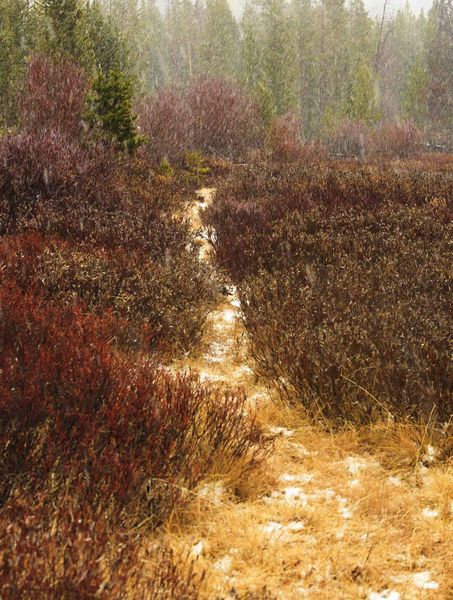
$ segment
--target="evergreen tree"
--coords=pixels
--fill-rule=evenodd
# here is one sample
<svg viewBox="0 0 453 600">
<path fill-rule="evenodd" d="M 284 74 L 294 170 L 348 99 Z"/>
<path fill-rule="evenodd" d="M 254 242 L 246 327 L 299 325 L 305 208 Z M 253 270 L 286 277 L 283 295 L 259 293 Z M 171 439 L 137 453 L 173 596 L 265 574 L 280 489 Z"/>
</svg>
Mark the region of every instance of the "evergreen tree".
<svg viewBox="0 0 453 600">
<path fill-rule="evenodd" d="M 199 50 L 199 42 L 201 35 L 201 23 L 200 21 L 202 14 L 199 6 L 194 6 L 190 0 L 169 0 L 167 15 L 167 21 L 169 52 L 169 72 L 170 80 L 175 83 L 185 83 L 198 72 Z"/>
<path fill-rule="evenodd" d="M 407 75 L 405 86 L 402 111 L 404 116 L 410 119 L 420 126 L 423 125 L 426 118 L 428 109 L 427 104 L 427 85 L 428 81 L 426 65 L 421 57 L 416 57 Z"/>
<path fill-rule="evenodd" d="M 430 124 L 437 131 L 448 131 L 451 140 L 453 128 L 453 13 L 452 0 L 435 0 L 429 15 L 429 29 L 427 47 L 428 77 L 427 88 L 428 94 L 427 98 Z"/>
<path fill-rule="evenodd" d="M 315 52 L 318 57 L 316 73 L 316 104 L 318 112 L 319 127 L 325 126 L 330 127 L 340 118 L 348 85 L 348 75 L 349 71 L 348 62 L 347 33 L 347 13 L 345 7 L 344 0 L 322 0 L 315 12 L 316 18 L 316 25 L 314 34 L 316 46 Z"/>
<path fill-rule="evenodd" d="M 297 66 L 297 57 L 296 32 L 288 7 L 283 0 L 262 0 L 263 36 L 263 61 L 262 61 L 265 83 L 272 95 L 273 103 L 278 114 L 283 114 L 289 111 L 298 111 Z"/>
<path fill-rule="evenodd" d="M 305 134 L 309 137 L 315 135 L 319 121 L 317 81 L 318 66 L 319 56 L 316 49 L 315 20 L 315 12 L 310 0 L 292 0 L 291 8 L 292 16 L 296 26 L 296 39 L 298 59 L 298 88 L 300 110 L 300 114 L 303 121 Z"/>
<path fill-rule="evenodd" d="M 87 22 L 89 35 L 93 49 L 96 68 L 102 73 L 106 75 L 112 68 L 117 67 L 126 72 L 131 70 L 131 62 L 127 46 L 123 36 L 115 25 L 111 16 L 104 13 L 100 4 L 97 0 L 94 0 L 91 4 L 87 6 Z"/>
<path fill-rule="evenodd" d="M 42 15 L 42 45 L 45 50 L 55 57 L 69 57 L 83 66 L 88 73 L 93 73 L 95 60 L 93 46 L 90 37 L 87 15 L 86 11 L 80 0 L 43 0 L 41 4 L 37 5 L 37 9 Z"/>
<path fill-rule="evenodd" d="M 356 68 L 354 79 L 351 81 L 349 95 L 346 100 L 345 110 L 346 116 L 352 119 L 359 120 L 369 124 L 373 124 L 378 120 L 379 114 L 377 108 L 375 93 L 375 83 L 371 70 L 363 59 Z"/>
<path fill-rule="evenodd" d="M 133 67 L 134 77 L 141 90 L 146 91 L 155 89 L 168 81 L 168 41 L 162 16 L 156 5 L 155 0 L 103 0 L 109 4 L 105 7 L 116 28 L 121 33 L 123 41 L 127 42 L 127 49 L 129 57 L 129 66 Z"/>
<path fill-rule="evenodd" d="M 136 60 L 136 69 L 143 89 L 148 90 L 154 90 L 166 84 L 169 78 L 167 49 L 168 51 L 168 42 L 164 22 L 160 12 L 156 5 L 155 0 L 143 0 L 141 7 L 139 29 L 135 32 L 138 50 Z"/>
<path fill-rule="evenodd" d="M 31 43 L 31 17 L 26 0 L 3 0 L 0 4 L 0 124 L 4 127 L 12 125 L 16 118 L 17 94 L 19 81 L 24 72 L 27 57 Z"/>
<path fill-rule="evenodd" d="M 229 7 L 228 0 L 207 0 L 203 21 L 202 34 L 202 39 L 200 51 L 201 69 L 204 74 L 223 76 L 231 79 L 239 77 L 239 29 Z"/>
<path fill-rule="evenodd" d="M 130 80 L 115 66 L 106 74 L 100 73 L 96 79 L 93 86 L 92 110 L 93 120 L 109 138 L 117 142 L 120 148 L 131 152 L 144 141 L 138 134 L 135 122 L 136 117 L 132 110 L 132 100 L 133 90 Z"/>
<path fill-rule="evenodd" d="M 260 28 L 260 16 L 254 4 L 249 0 L 246 1 L 241 23 L 240 63 L 240 79 L 244 86 L 253 94 L 254 94 L 263 80 L 262 61 L 261 33 Z"/>
<path fill-rule="evenodd" d="M 381 49 L 378 74 L 383 115 L 388 119 L 393 120 L 402 116 L 406 84 L 409 72 L 417 56 L 422 56 L 425 36 L 422 27 L 422 22 L 412 12 L 407 3 L 406 6 L 398 11 L 396 15 L 388 25 L 387 34 L 384 38 Z"/>
</svg>

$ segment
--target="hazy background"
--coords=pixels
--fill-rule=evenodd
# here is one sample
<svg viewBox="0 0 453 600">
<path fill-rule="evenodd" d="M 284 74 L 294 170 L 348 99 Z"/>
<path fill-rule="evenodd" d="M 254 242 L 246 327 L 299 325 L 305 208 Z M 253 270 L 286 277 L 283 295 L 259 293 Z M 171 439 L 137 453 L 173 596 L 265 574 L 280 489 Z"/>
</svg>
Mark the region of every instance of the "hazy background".
<svg viewBox="0 0 453 600">
<path fill-rule="evenodd" d="M 366 8 L 368 9 L 370 16 L 380 15 L 384 4 L 384 0 L 364 0 Z M 410 0 L 408 3 L 413 11 L 418 14 L 422 8 L 426 13 L 432 5 L 432 0 Z M 235 16 L 240 16 L 245 2 L 244 0 L 230 0 L 230 5 Z M 406 4 L 406 0 L 393 0 L 388 3 L 388 12 L 396 12 L 398 9 Z M 165 0 L 160 0 L 164 3 L 165 3 Z"/>
<path fill-rule="evenodd" d="M 382 11 L 384 0 L 365 0 L 365 5 L 369 12 L 370 16 L 380 15 Z M 409 4 L 414 13 L 418 14 L 422 8 L 426 13 L 432 5 L 432 0 L 409 0 Z M 236 17 L 240 17 L 246 0 L 229 0 L 232 11 Z M 389 14 L 391 12 L 395 13 L 399 8 L 405 5 L 405 0 L 393 0 L 388 3 Z M 165 11 L 167 4 L 167 0 L 158 0 L 158 6 Z"/>
<path fill-rule="evenodd" d="M 418 14 L 422 9 L 427 13 L 432 4 L 432 0 L 410 0 L 408 3 L 414 13 Z M 365 4 L 371 17 L 377 14 L 381 14 L 384 3 L 383 0 L 365 0 Z M 397 12 L 396 11 L 407 3 L 403 0 L 394 0 L 388 3 L 388 7 L 389 11 Z"/>
</svg>

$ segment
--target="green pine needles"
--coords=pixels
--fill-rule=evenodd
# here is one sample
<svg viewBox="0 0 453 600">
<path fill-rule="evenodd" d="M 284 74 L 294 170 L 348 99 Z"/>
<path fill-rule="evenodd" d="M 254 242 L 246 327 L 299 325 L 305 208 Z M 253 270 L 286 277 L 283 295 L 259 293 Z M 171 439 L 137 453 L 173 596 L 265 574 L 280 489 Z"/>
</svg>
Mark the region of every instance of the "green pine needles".
<svg viewBox="0 0 453 600">
<path fill-rule="evenodd" d="M 131 81 L 118 67 L 113 67 L 107 74 L 100 73 L 93 84 L 92 113 L 94 121 L 106 135 L 119 145 L 121 149 L 131 153 L 144 142 L 144 137 L 139 135 L 135 121 L 136 117 L 132 109 L 133 86 Z"/>
</svg>

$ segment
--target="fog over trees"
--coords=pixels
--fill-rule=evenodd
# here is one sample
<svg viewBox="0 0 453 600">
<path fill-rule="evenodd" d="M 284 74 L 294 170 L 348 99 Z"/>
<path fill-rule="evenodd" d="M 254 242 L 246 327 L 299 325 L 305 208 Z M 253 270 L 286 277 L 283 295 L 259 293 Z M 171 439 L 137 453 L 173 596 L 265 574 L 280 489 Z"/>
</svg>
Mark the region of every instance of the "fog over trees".
<svg viewBox="0 0 453 600">
<path fill-rule="evenodd" d="M 451 0 L 435 0 L 428 13 L 415 14 L 409 4 L 395 11 L 389 3 L 379 16 L 371 18 L 363 0 L 319 0 L 274 0 L 246 1 L 240 19 L 233 15 L 228 0 L 168 0 L 163 9 L 153 0 L 96 0 L 85 4 L 79 0 L 47 0 L 33 4 L 25 0 L 2 0 L 0 7 L 0 107 L 3 124 L 12 125 L 15 119 L 17 84 L 31 53 L 38 50 L 69 55 L 83 66 L 88 73 L 106 73 L 115 65 L 133 81 L 138 95 L 154 91 L 164 86 L 185 84 L 191 79 L 202 75 L 219 76 L 239 82 L 257 102 L 266 122 L 276 115 L 290 112 L 301 117 L 306 137 L 313 137 L 346 119 L 358 120 L 371 125 L 387 120 L 411 119 L 418 127 L 426 128 L 440 141 L 452 129 L 453 53 L 453 12 Z"/>
</svg>

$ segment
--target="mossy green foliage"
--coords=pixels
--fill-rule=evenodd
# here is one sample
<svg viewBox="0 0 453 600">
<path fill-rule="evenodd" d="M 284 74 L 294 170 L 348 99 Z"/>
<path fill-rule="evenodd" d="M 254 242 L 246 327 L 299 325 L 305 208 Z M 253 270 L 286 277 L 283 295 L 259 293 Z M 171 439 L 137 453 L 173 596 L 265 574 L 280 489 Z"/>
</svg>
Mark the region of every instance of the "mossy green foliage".
<svg viewBox="0 0 453 600">
<path fill-rule="evenodd" d="M 175 172 L 167 156 L 164 156 L 161 160 L 159 166 L 159 175 L 163 176 L 164 177 L 171 178 L 174 176 Z"/>
<path fill-rule="evenodd" d="M 203 165 L 203 157 L 201 152 L 197 151 L 187 151 L 185 154 L 185 160 L 189 175 L 190 178 L 195 178 L 199 184 L 204 183 L 205 176 L 210 173 L 210 168 Z"/>
</svg>

